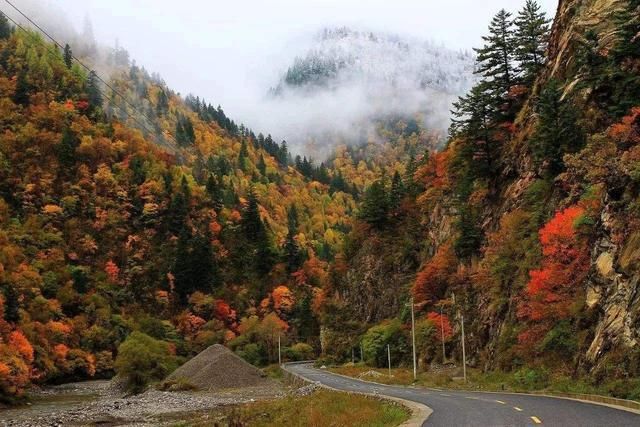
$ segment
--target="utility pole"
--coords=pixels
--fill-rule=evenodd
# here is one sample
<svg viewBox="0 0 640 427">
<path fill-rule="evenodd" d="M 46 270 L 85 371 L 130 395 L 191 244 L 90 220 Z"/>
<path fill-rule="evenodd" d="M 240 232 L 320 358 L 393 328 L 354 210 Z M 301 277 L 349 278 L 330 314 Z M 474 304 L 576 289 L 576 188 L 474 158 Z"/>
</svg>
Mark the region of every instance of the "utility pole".
<svg viewBox="0 0 640 427">
<path fill-rule="evenodd" d="M 282 365 L 281 358 L 281 336 L 279 333 L 278 338 L 278 361 L 280 366 Z"/>
<path fill-rule="evenodd" d="M 461 323 L 462 343 L 463 363 L 463 371 L 464 383 L 466 384 L 467 380 L 466 371 L 466 361 L 465 342 L 464 321 L 464 317 L 461 313 Z"/>
<path fill-rule="evenodd" d="M 443 313 L 443 309 L 441 304 L 440 307 L 441 327 L 441 332 L 442 352 L 442 360 L 443 366 L 445 363 L 445 357 L 446 359 L 445 350 L 445 339 L 444 332 Z"/>
<path fill-rule="evenodd" d="M 389 377 L 391 377 L 391 361 L 390 350 L 390 346 L 388 343 L 387 347 L 388 353 L 388 361 Z"/>
<path fill-rule="evenodd" d="M 417 371 L 416 350 L 415 327 L 414 303 L 414 299 L 412 296 L 411 299 L 411 309 L 412 331 L 412 336 L 413 358 L 413 373 L 414 381 L 418 380 L 417 379 Z"/>
<path fill-rule="evenodd" d="M 353 346 L 351 350 L 352 354 L 352 364 L 355 364 L 355 354 Z"/>
</svg>

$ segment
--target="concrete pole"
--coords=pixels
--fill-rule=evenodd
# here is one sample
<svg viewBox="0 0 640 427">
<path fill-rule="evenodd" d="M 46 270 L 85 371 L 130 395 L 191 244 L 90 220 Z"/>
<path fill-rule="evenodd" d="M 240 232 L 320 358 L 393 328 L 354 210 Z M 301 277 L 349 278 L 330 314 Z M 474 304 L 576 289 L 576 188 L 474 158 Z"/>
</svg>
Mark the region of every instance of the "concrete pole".
<svg viewBox="0 0 640 427">
<path fill-rule="evenodd" d="M 389 377 L 391 377 L 391 363 L 390 350 L 390 346 L 388 343 L 387 347 L 388 353 L 388 363 L 389 373 Z"/>
<path fill-rule="evenodd" d="M 445 341 L 444 332 L 443 313 L 442 305 L 440 305 L 441 325 L 441 331 L 442 351 L 442 356 L 443 354 L 442 361 L 443 365 L 445 362 L 446 357 L 445 352 L 445 346 L 444 339 Z"/>
<path fill-rule="evenodd" d="M 282 365 L 281 358 L 281 337 L 279 333 L 278 338 L 278 362 L 280 366 Z"/>
<path fill-rule="evenodd" d="M 463 371 L 464 383 L 466 384 L 467 380 L 466 369 L 466 359 L 465 342 L 464 321 L 464 317 L 465 316 L 461 315 L 461 323 L 462 343 L 463 363 Z"/>
<path fill-rule="evenodd" d="M 413 358 L 413 373 L 414 381 L 418 380 L 417 379 L 417 369 L 416 350 L 415 327 L 414 303 L 414 300 L 412 296 L 411 299 L 411 309 L 412 331 L 412 336 Z"/>
</svg>

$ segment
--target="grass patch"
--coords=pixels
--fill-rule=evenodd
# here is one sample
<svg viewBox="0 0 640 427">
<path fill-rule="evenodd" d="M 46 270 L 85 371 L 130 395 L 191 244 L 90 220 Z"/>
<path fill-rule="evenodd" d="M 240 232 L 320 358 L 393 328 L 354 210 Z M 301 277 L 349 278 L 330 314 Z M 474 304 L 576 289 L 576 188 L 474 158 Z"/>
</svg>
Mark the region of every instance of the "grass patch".
<svg viewBox="0 0 640 427">
<path fill-rule="evenodd" d="M 397 385 L 415 385 L 425 387 L 444 388 L 454 390 L 494 391 L 521 392 L 553 392 L 600 395 L 640 401 L 640 379 L 614 380 L 595 385 L 584 379 L 575 379 L 563 375 L 551 374 L 543 370 L 535 369 L 524 369 L 510 373 L 497 371 L 485 373 L 477 369 L 467 368 L 467 383 L 462 382 L 462 368 L 452 368 L 437 372 L 419 372 L 416 381 L 413 380 L 413 370 L 408 368 L 392 368 L 390 377 L 388 369 L 378 368 L 373 368 L 361 365 L 346 364 L 347 365 L 328 368 L 331 372 L 360 379 L 384 384 Z M 370 375 L 373 371 L 379 374 Z"/>
<path fill-rule="evenodd" d="M 276 364 L 271 364 L 261 370 L 268 376 L 266 377 L 268 377 L 275 380 L 282 380 L 284 377 L 284 373 L 280 366 Z"/>
<path fill-rule="evenodd" d="M 300 397 L 292 396 L 276 400 L 259 402 L 213 411 L 209 411 L 191 414 L 187 417 L 174 418 L 174 426 L 187 427 L 203 427 L 207 426 L 234 427 L 254 426 L 259 427 L 277 426 L 306 427 L 334 427 L 344 426 L 377 427 L 388 427 L 397 426 L 409 419 L 409 411 L 400 404 L 370 397 L 359 395 L 355 395 L 327 390 L 320 390 L 308 396 Z"/>
</svg>

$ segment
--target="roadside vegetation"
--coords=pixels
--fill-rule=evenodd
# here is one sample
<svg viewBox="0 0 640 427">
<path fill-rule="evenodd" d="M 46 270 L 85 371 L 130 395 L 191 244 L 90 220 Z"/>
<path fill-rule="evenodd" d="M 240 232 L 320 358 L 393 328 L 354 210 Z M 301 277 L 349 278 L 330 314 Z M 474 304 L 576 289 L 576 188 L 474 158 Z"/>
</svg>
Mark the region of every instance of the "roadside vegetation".
<svg viewBox="0 0 640 427">
<path fill-rule="evenodd" d="M 349 363 L 344 365 L 329 368 L 330 372 L 384 384 L 411 385 L 458 390 L 524 392 L 547 392 L 568 393 L 602 395 L 625 399 L 640 401 L 640 379 L 634 379 L 625 381 L 617 380 L 604 382 L 597 385 L 587 379 L 576 380 L 567 376 L 555 374 L 548 370 L 540 368 L 525 368 L 509 373 L 495 371 L 486 373 L 474 368 L 467 368 L 467 383 L 463 382 L 462 368 L 446 368 L 436 371 L 418 372 L 416 381 L 413 380 L 413 373 L 411 368 L 391 368 L 391 377 L 387 369 L 373 368 L 360 364 Z"/>
<path fill-rule="evenodd" d="M 399 404 L 370 397 L 326 390 L 322 390 L 303 397 L 298 396 L 271 401 L 259 402 L 237 407 L 205 412 L 196 415 L 190 414 L 189 421 L 180 421 L 175 424 L 176 427 L 201 427 L 214 425 L 240 427 L 247 426 L 265 427 L 270 426 L 320 426 L 324 427 L 337 426 L 352 426 L 383 427 L 400 425 L 409 418 L 409 411 Z"/>
</svg>

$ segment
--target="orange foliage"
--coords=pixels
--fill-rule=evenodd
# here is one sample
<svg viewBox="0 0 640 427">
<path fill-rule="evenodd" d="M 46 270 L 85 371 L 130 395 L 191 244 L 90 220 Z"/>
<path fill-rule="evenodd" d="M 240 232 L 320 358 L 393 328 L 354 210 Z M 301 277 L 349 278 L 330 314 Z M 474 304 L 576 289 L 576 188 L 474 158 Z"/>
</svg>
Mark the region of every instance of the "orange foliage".
<svg viewBox="0 0 640 427">
<path fill-rule="evenodd" d="M 118 266 L 111 260 L 109 260 L 106 264 L 105 268 L 105 272 L 107 275 L 109 282 L 113 284 L 117 283 L 120 270 Z"/>
<path fill-rule="evenodd" d="M 453 249 L 450 244 L 446 244 L 437 249 L 435 254 L 423 267 L 417 275 L 412 291 L 417 303 L 433 303 L 444 295 L 442 294 L 446 288 L 451 277 L 456 272 L 457 264 L 457 260 Z"/>
<path fill-rule="evenodd" d="M 572 206 L 556 214 L 539 232 L 539 238 L 542 245 L 543 258 L 541 268 L 530 272 L 530 280 L 526 288 L 524 302 L 519 305 L 518 316 L 522 319 L 538 322 L 538 328 L 525 331 L 519 335 L 519 341 L 523 344 L 532 344 L 539 340 L 546 331 L 556 322 L 569 317 L 571 305 L 575 302 L 576 289 L 584 280 L 588 272 L 590 263 L 588 246 L 588 242 L 576 229 L 576 223 L 585 213 L 585 209 L 580 206 Z"/>
<path fill-rule="evenodd" d="M 272 293 L 272 297 L 274 305 L 274 309 L 279 313 L 289 313 L 293 308 L 295 301 L 293 295 L 288 287 L 282 285 L 275 288 Z"/>
<path fill-rule="evenodd" d="M 10 333 L 8 342 L 11 347 L 15 348 L 20 355 L 29 363 L 33 362 L 34 358 L 34 351 L 32 346 L 22 332 L 17 330 Z"/>
<path fill-rule="evenodd" d="M 429 312 L 427 315 L 427 319 L 433 323 L 437 330 L 437 339 L 442 341 L 444 335 L 444 342 L 448 341 L 453 335 L 452 328 L 448 316 L 445 314 L 441 315 L 436 312 Z"/>
<path fill-rule="evenodd" d="M 640 143 L 640 107 L 635 107 L 628 116 L 623 117 L 620 123 L 615 124 L 611 126 L 608 132 L 611 138 L 618 142 L 632 144 Z"/>
</svg>

